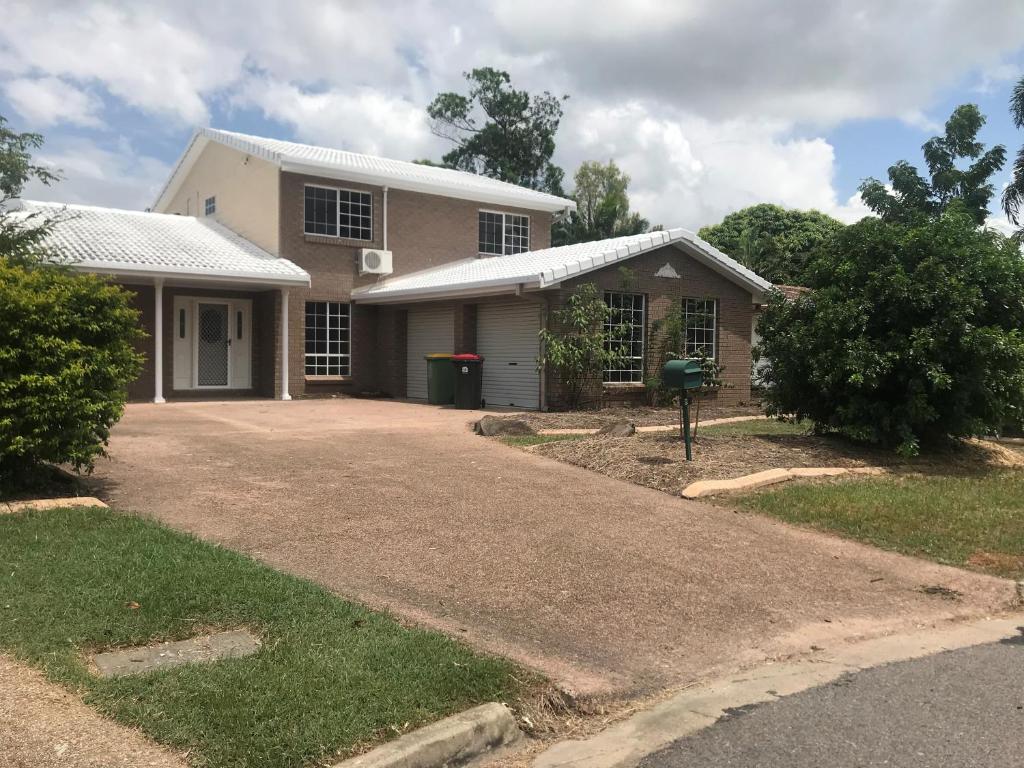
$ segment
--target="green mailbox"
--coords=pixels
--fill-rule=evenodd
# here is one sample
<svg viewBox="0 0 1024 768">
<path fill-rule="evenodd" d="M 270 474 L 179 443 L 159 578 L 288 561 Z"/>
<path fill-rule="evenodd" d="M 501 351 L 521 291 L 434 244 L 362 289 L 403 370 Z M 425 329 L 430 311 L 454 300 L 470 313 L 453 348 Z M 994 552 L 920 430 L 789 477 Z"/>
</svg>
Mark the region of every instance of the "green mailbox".
<svg viewBox="0 0 1024 768">
<path fill-rule="evenodd" d="M 690 391 L 701 387 L 703 383 L 703 370 L 700 361 L 691 359 L 674 359 L 666 362 L 663 367 L 662 374 L 662 383 L 664 387 L 679 390 L 680 414 L 680 433 L 685 445 L 686 461 L 692 461 L 692 443 L 690 433 L 689 413 L 690 397 Z"/>
<path fill-rule="evenodd" d="M 667 361 L 664 365 L 662 373 L 662 383 L 665 388 L 688 390 L 700 388 L 703 382 L 703 373 L 701 364 L 698 360 L 688 359 L 677 359 Z"/>
</svg>

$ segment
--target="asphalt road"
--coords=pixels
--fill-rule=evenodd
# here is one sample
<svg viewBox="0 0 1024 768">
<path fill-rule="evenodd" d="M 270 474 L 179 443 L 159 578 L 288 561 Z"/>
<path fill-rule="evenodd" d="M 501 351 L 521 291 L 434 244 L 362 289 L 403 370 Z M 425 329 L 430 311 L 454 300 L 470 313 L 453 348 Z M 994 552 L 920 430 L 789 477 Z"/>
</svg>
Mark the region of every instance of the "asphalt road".
<svg viewBox="0 0 1024 768">
<path fill-rule="evenodd" d="M 834 683 L 767 703 L 736 711 L 705 730 L 678 741 L 642 760 L 641 768 L 769 768 L 863 768 L 881 766 L 888 768 L 1004 768 L 1024 765 L 1024 636 L 1009 641 L 948 652 L 918 660 L 884 666 L 841 678 Z"/>
</svg>

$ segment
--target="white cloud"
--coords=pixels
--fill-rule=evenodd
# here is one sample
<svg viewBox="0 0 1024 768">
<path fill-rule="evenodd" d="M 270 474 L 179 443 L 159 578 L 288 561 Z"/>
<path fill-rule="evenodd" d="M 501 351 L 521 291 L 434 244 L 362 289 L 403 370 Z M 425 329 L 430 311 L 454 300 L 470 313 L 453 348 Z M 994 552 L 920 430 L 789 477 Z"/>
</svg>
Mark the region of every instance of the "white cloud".
<svg viewBox="0 0 1024 768">
<path fill-rule="evenodd" d="M 718 221 L 727 213 L 755 203 L 772 202 L 792 208 L 815 208 L 848 222 L 867 214 L 858 194 L 840 203 L 832 183 L 835 167 L 834 148 L 823 139 L 793 137 L 784 122 L 735 120 L 719 122 L 634 101 L 611 109 L 593 104 L 567 121 L 558 157 L 570 169 L 587 159 L 605 161 L 613 158 L 631 178 L 630 194 L 632 205 L 654 223 L 695 229 Z"/>
<path fill-rule="evenodd" d="M 62 181 L 51 186 L 46 186 L 34 181 L 26 185 L 23 198 L 141 210 L 149 206 L 169 174 L 171 165 L 154 158 L 139 154 L 126 139 L 117 140 L 111 147 L 104 147 L 85 139 L 71 139 L 48 143 L 37 157 L 41 163 L 61 173 Z"/>
<path fill-rule="evenodd" d="M 406 159 L 437 155 L 438 143 L 430 132 L 423 107 L 406 99 L 390 96 L 375 89 L 361 88 L 348 90 L 306 91 L 292 84 L 276 81 L 252 81 L 234 100 L 240 106 L 258 106 L 268 117 L 292 125 L 298 140 L 364 153 Z"/>
<path fill-rule="evenodd" d="M 60 122 L 66 122 L 85 127 L 97 127 L 102 124 L 97 114 L 101 106 L 99 100 L 85 91 L 56 77 L 20 78 L 11 80 L 3 86 L 4 94 L 21 116 L 33 127 L 47 127 Z"/>
</svg>

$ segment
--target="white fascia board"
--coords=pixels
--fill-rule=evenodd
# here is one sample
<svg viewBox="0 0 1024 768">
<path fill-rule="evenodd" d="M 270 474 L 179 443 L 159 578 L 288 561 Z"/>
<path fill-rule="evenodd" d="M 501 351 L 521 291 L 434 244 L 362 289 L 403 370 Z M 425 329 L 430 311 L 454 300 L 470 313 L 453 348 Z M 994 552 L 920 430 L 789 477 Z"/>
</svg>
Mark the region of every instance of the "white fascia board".
<svg viewBox="0 0 1024 768">
<path fill-rule="evenodd" d="M 556 213 L 568 210 L 576 210 L 576 204 L 571 201 L 531 201 L 515 194 L 506 194 L 482 191 L 478 192 L 426 182 L 411 181 L 386 175 L 326 167 L 321 165 L 301 163 L 284 159 L 280 164 L 283 171 L 339 180 L 360 182 L 370 185 L 466 200 L 481 203 L 543 212 Z"/>
<path fill-rule="evenodd" d="M 517 287 L 528 290 L 544 287 L 536 276 L 530 277 L 517 276 L 509 278 L 498 278 L 465 283 L 450 287 L 438 286 L 392 290 L 375 293 L 360 293 L 367 289 L 357 289 L 351 293 L 352 300 L 361 303 L 398 303 L 414 300 L 422 300 L 508 293 L 514 293 Z"/>
<path fill-rule="evenodd" d="M 200 130 L 195 130 L 189 142 L 173 168 L 171 173 L 153 204 L 151 210 L 158 213 L 165 213 L 164 207 L 168 205 L 175 195 L 209 140 Z"/>
<path fill-rule="evenodd" d="M 182 268 L 146 266 L 123 267 L 84 261 L 63 265 L 77 271 L 108 275 L 115 277 L 186 278 L 199 281 L 232 282 L 242 284 L 278 286 L 310 286 L 310 278 L 308 274 L 304 276 L 292 276 L 270 275 L 237 271 L 199 272 Z"/>
</svg>

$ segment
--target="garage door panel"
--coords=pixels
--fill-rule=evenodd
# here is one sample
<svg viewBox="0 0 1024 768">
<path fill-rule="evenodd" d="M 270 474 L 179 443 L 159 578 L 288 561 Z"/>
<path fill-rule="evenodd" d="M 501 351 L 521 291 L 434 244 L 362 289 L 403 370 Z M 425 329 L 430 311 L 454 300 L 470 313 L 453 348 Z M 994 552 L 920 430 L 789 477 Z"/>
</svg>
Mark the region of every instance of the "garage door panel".
<svg viewBox="0 0 1024 768">
<path fill-rule="evenodd" d="M 483 398 L 489 406 L 512 406 L 527 409 L 539 409 L 540 376 L 536 366 L 540 350 L 539 335 L 541 311 L 537 304 L 525 302 L 502 304 L 483 304 L 478 307 L 477 320 L 477 350 L 485 359 L 483 366 Z"/>
<path fill-rule="evenodd" d="M 434 353 L 454 353 L 454 310 L 450 308 L 438 308 L 424 307 L 409 309 L 407 319 L 407 397 L 414 399 L 426 399 L 428 394 L 427 389 L 427 370 L 425 356 Z"/>
</svg>

